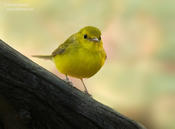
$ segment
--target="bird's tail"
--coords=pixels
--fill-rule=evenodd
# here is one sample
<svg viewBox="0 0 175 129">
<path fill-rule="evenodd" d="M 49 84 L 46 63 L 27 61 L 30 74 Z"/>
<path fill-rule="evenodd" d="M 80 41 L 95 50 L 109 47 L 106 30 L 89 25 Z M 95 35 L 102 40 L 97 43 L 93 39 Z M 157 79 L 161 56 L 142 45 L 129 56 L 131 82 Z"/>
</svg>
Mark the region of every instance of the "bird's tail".
<svg viewBox="0 0 175 129">
<path fill-rule="evenodd" d="M 32 55 L 32 57 L 41 58 L 42 59 L 51 60 L 53 56 L 51 55 Z"/>
</svg>

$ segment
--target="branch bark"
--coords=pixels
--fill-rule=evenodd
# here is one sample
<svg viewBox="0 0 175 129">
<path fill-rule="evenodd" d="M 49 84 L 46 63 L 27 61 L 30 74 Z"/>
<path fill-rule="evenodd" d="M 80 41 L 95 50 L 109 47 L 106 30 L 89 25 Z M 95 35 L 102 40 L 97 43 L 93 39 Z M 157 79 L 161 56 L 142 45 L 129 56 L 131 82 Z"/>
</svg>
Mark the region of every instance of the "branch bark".
<svg viewBox="0 0 175 129">
<path fill-rule="evenodd" d="M 92 98 L 77 89 L 66 83 L 62 80 L 38 65 L 33 62 L 18 52 L 10 47 L 0 39 L 0 129 L 66 129 L 144 129 L 144 127 L 138 123 L 128 118 L 106 106 L 98 102 Z"/>
</svg>

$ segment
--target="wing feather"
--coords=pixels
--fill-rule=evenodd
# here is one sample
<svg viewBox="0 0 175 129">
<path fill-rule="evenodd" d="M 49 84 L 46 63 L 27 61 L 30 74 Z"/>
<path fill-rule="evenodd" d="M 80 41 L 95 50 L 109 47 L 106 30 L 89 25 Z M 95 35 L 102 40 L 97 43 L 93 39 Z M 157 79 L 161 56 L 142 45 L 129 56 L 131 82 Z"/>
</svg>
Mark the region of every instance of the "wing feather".
<svg viewBox="0 0 175 129">
<path fill-rule="evenodd" d="M 75 44 L 75 34 L 71 36 L 67 39 L 67 40 L 56 49 L 52 52 L 52 56 L 61 55 L 59 54 L 64 54 L 69 46 L 73 44 L 74 42 Z"/>
</svg>

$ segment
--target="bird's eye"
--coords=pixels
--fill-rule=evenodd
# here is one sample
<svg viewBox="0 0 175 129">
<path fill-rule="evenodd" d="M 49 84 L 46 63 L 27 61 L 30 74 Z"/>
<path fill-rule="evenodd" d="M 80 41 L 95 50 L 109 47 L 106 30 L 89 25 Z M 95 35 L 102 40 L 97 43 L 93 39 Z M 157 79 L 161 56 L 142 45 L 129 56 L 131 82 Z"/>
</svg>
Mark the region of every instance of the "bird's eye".
<svg viewBox="0 0 175 129">
<path fill-rule="evenodd" d="M 87 38 L 87 34 L 85 34 L 84 36 L 85 40 Z"/>
<path fill-rule="evenodd" d="M 99 37 L 99 40 L 101 40 L 101 37 Z"/>
</svg>

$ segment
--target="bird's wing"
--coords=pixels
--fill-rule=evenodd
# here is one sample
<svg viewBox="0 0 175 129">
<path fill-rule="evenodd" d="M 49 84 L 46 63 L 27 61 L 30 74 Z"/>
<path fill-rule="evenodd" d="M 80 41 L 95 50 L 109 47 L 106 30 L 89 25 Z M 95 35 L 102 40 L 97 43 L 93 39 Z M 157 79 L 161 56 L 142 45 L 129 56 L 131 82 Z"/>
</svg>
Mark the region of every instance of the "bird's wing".
<svg viewBox="0 0 175 129">
<path fill-rule="evenodd" d="M 52 56 L 60 55 L 61 54 L 65 53 L 65 52 L 68 47 L 74 43 L 75 43 L 75 35 L 70 36 L 63 44 L 62 44 L 56 49 L 52 52 Z"/>
</svg>

